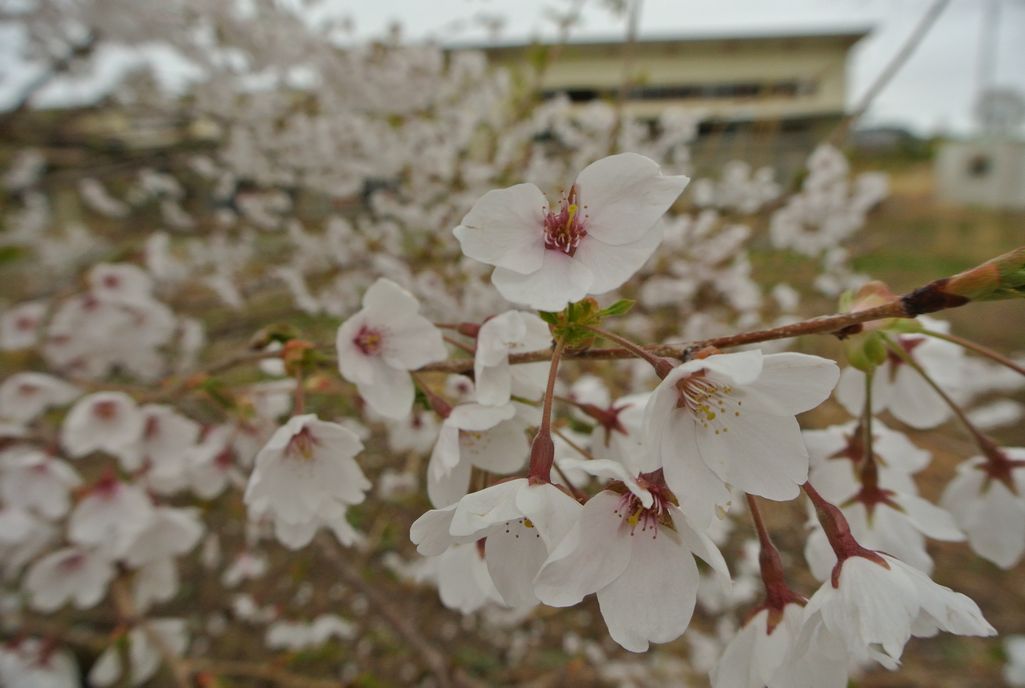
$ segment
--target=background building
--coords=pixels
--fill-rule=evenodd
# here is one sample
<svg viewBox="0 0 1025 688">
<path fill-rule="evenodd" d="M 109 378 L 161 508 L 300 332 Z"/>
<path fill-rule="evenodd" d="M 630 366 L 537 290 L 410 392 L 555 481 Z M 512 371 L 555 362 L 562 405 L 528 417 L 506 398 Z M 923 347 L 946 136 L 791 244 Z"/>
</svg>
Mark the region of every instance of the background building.
<svg viewBox="0 0 1025 688">
<path fill-rule="evenodd" d="M 867 26 L 763 33 L 682 35 L 643 38 L 631 44 L 620 39 L 575 41 L 560 46 L 519 43 L 471 46 L 484 52 L 492 63 L 506 67 L 522 78 L 539 80 L 536 85 L 547 98 L 563 93 L 578 107 L 599 99 L 615 102 L 621 98 L 627 113 L 654 120 L 669 107 L 684 107 L 694 112 L 701 120 L 699 149 L 712 153 L 711 158 L 738 157 L 754 162 L 776 160 L 790 150 L 804 154 L 833 128 L 845 111 L 847 92 L 847 67 L 850 48 L 869 33 Z"/>
</svg>

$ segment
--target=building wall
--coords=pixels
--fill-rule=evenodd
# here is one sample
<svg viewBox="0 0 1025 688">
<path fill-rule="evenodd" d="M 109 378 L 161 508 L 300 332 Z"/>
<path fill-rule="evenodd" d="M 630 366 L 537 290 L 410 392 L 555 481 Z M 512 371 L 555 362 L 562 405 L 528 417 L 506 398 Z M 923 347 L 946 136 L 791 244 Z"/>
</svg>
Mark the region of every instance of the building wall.
<svg viewBox="0 0 1025 688">
<path fill-rule="evenodd" d="M 665 108 L 676 105 L 699 109 L 705 117 L 713 119 L 753 120 L 834 115 L 845 111 L 847 51 L 859 36 L 846 36 L 663 42 L 640 42 L 633 46 L 631 81 L 641 91 L 625 105 L 632 114 L 655 117 Z M 624 45 L 610 43 L 569 45 L 561 48 L 545 72 L 541 86 L 546 92 L 563 90 L 583 96 L 589 89 L 607 97 L 614 97 L 624 79 Z M 517 69 L 527 69 L 524 48 L 502 48 L 487 51 L 493 62 Z M 686 87 L 680 97 L 644 98 L 645 89 L 662 89 L 662 94 L 672 96 L 673 87 Z"/>
<path fill-rule="evenodd" d="M 935 165 L 938 193 L 942 199 L 958 203 L 995 208 L 1025 209 L 1025 142 L 1000 140 L 978 140 L 945 143 L 938 152 Z"/>
</svg>

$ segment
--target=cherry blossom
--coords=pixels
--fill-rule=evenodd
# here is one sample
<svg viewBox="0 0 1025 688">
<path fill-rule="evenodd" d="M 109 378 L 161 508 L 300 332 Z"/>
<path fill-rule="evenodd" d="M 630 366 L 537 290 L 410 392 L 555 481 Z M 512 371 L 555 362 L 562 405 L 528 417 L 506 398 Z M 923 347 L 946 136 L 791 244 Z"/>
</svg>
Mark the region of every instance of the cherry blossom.
<svg viewBox="0 0 1025 688">
<path fill-rule="evenodd" d="M 0 649 L 0 685 L 30 688 L 80 688 L 80 671 L 73 654 L 67 651 L 57 649 L 48 641 L 41 641 L 34 638 L 15 640 Z"/>
<path fill-rule="evenodd" d="M 98 392 L 81 398 L 71 409 L 64 420 L 61 431 L 61 442 L 67 452 L 73 457 L 78 458 L 96 451 L 103 451 L 123 459 L 133 456 L 135 446 L 145 431 L 145 422 L 134 400 L 126 394 L 119 392 Z"/>
<path fill-rule="evenodd" d="M 18 423 L 28 423 L 32 421 L 47 409 L 62 406 L 76 399 L 81 394 L 80 390 L 73 385 L 53 376 L 35 372 L 21 372 L 6 378 L 0 386 L 0 417 Z"/>
<path fill-rule="evenodd" d="M 39 331 L 47 312 L 48 305 L 42 301 L 33 301 L 19 304 L 6 310 L 0 316 L 0 350 L 8 351 L 12 350 L 27 349 L 35 346 L 39 339 Z"/>
<path fill-rule="evenodd" d="M 123 555 L 142 531 L 147 528 L 154 513 L 152 502 L 140 487 L 119 480 L 111 474 L 107 474 L 89 488 L 87 494 L 73 509 L 68 520 L 68 538 L 76 544 L 99 548 L 110 557 L 119 557 Z"/>
<path fill-rule="evenodd" d="M 681 508 L 700 530 L 708 527 L 717 509 L 726 506 L 730 500 L 727 484 L 752 494 L 778 500 L 794 499 L 807 476 L 809 460 L 795 415 L 817 406 L 828 397 L 839 375 L 836 364 L 826 359 L 797 353 L 764 354 L 756 350 L 730 354 L 718 354 L 684 363 L 673 370 L 655 389 L 645 409 L 645 436 L 652 446 L 642 470 L 664 469 L 666 483 L 680 500 Z"/>
<path fill-rule="evenodd" d="M 941 503 L 967 535 L 968 541 L 973 551 L 1004 569 L 1012 568 L 1025 555 L 1025 462 L 1025 448 L 1002 448 L 1003 461 L 994 462 L 983 457 L 973 457 L 959 466 L 957 474 L 947 487 L 942 497 Z"/>
<path fill-rule="evenodd" d="M 839 636 L 853 654 L 863 653 L 867 656 L 870 647 L 877 646 L 891 659 L 898 660 L 910 636 L 928 637 L 940 630 L 961 635 L 988 636 L 997 633 L 983 617 L 975 602 L 963 595 L 933 582 L 926 574 L 886 554 L 872 553 L 867 556 L 853 555 L 839 563 L 832 576 L 809 600 L 805 610 L 805 622 L 798 645 L 803 645 L 825 630 Z"/>
<path fill-rule="evenodd" d="M 693 557 L 702 559 L 728 581 L 729 575 L 725 561 L 712 541 L 692 528 L 666 488 L 642 479 L 623 494 L 605 490 L 586 502 L 576 524 L 545 561 L 535 581 L 535 590 L 541 601 L 554 606 L 569 606 L 577 603 L 587 594 L 595 592 L 611 637 L 626 649 L 636 652 L 646 651 L 650 642 L 667 642 L 680 636 L 688 626 L 695 606 L 699 574 Z"/>
<path fill-rule="evenodd" d="M 66 462 L 36 449 L 27 448 L 9 450 L 0 455 L 0 496 L 7 505 L 32 510 L 51 520 L 64 516 L 70 508 L 70 491 L 80 485 L 82 481 L 77 472 Z"/>
<path fill-rule="evenodd" d="M 457 610 L 464 614 L 470 614 L 489 604 L 503 604 L 503 599 L 495 587 L 488 570 L 481 541 L 454 545 L 437 555 L 425 557 L 416 570 L 415 579 L 421 582 L 431 581 L 437 585 L 440 600 L 446 608 Z"/>
<path fill-rule="evenodd" d="M 453 503 L 466 494 L 473 466 L 498 474 L 509 474 L 523 468 L 527 459 L 526 423 L 518 414 L 517 404 L 508 402 L 500 406 L 486 406 L 472 403 L 455 406 L 443 422 L 428 465 L 427 480 L 428 495 L 435 507 L 443 507 Z"/>
<path fill-rule="evenodd" d="M 659 221 L 690 181 L 686 176 L 664 176 L 655 162 L 636 153 L 623 153 L 598 160 L 582 170 L 557 210 L 551 208 L 537 185 L 523 184 L 489 192 L 479 199 L 453 232 L 467 257 L 495 266 L 491 281 L 507 300 L 541 310 L 557 311 L 589 294 L 601 294 L 617 288 L 630 278 L 655 250 L 663 237 Z"/>
<path fill-rule="evenodd" d="M 287 546 L 297 548 L 307 544 L 321 525 L 330 525 L 342 542 L 351 542 L 353 534 L 345 519 L 346 506 L 362 502 L 371 485 L 353 458 L 363 449 L 363 444 L 353 432 L 338 424 L 322 421 L 312 414 L 293 417 L 277 430 L 257 456 L 254 470 L 246 487 L 245 502 L 252 517 L 259 518 L 266 516 L 273 518 L 278 539 Z"/>
<path fill-rule="evenodd" d="M 79 547 L 68 547 L 54 551 L 38 560 L 29 568 L 24 580 L 25 588 L 29 595 L 31 607 L 42 611 L 51 613 L 71 601 L 79 610 L 92 607 L 99 603 L 106 593 L 107 587 L 115 574 L 113 563 L 98 551 Z"/>
<path fill-rule="evenodd" d="M 338 330 L 336 343 L 341 375 L 356 385 L 361 395 L 376 412 L 390 418 L 402 418 L 409 413 L 414 397 L 414 384 L 407 372 L 433 361 L 445 358 L 447 354 L 440 331 L 419 313 L 420 306 L 415 297 L 390 280 L 381 277 L 368 289 L 363 298 L 363 308 L 343 323 Z"/>
<path fill-rule="evenodd" d="M 420 553 L 426 556 L 438 556 L 451 546 L 484 540 L 486 565 L 495 586 L 506 605 L 514 607 L 532 606 L 538 602 L 531 583 L 547 557 L 573 525 L 580 512 L 580 504 L 551 484 L 533 484 L 522 478 L 507 481 L 465 496 L 455 504 L 440 510 L 429 511 L 415 521 L 411 529 L 411 538 Z"/>
</svg>

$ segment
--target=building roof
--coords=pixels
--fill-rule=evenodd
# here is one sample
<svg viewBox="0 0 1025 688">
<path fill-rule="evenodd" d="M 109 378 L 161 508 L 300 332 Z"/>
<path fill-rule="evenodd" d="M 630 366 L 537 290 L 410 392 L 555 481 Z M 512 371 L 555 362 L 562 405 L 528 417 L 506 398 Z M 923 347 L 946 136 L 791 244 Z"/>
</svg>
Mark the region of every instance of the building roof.
<svg viewBox="0 0 1025 688">
<path fill-rule="evenodd" d="M 797 26 L 788 28 L 774 27 L 750 27 L 733 30 L 715 29 L 684 32 L 646 34 L 638 37 L 637 44 L 664 44 L 741 41 L 746 42 L 765 40 L 844 40 L 852 44 L 867 36 L 874 28 L 870 25 L 832 25 L 828 26 Z M 501 50 L 526 48 L 533 45 L 555 43 L 553 38 L 537 38 L 489 42 L 452 43 L 444 47 L 453 50 Z M 625 44 L 623 35 L 594 35 L 589 36 L 572 37 L 564 43 L 571 46 L 612 46 Z"/>
</svg>

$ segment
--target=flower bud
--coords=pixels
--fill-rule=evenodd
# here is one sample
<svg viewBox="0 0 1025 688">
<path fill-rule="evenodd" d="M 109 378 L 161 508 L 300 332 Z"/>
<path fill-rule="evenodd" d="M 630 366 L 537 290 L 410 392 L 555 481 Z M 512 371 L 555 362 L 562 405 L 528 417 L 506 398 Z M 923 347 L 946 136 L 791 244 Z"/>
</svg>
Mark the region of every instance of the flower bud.
<svg viewBox="0 0 1025 688">
<path fill-rule="evenodd" d="M 937 280 L 903 297 L 906 308 L 911 316 L 959 306 L 972 301 L 990 301 L 1025 297 L 1025 245 L 988 261 L 976 267 L 948 278 Z"/>
</svg>

